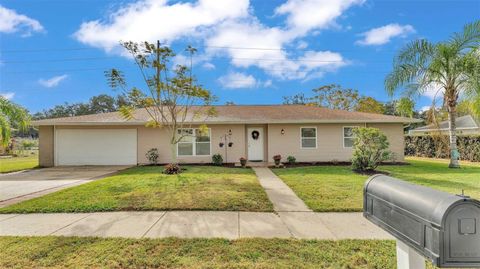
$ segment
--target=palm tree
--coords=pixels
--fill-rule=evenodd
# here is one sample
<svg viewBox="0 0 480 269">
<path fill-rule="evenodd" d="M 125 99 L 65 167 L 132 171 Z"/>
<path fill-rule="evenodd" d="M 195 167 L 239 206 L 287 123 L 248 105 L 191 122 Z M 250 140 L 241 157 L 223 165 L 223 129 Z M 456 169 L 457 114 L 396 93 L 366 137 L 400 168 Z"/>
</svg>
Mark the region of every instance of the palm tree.
<svg viewBox="0 0 480 269">
<path fill-rule="evenodd" d="M 14 103 L 2 96 L 0 96 L 0 146 L 6 147 L 10 140 L 12 129 L 17 128 L 15 129 L 26 130 L 29 125 L 30 121 L 30 117 L 26 109 Z"/>
<path fill-rule="evenodd" d="M 403 87 L 403 94 L 409 97 L 422 95 L 427 89 L 435 89 L 439 96 L 443 95 L 443 106 L 448 111 L 450 144 L 450 167 L 454 168 L 459 167 L 459 157 L 456 140 L 456 129 L 455 122 L 457 105 L 460 98 L 467 98 L 472 101 L 472 105 L 480 104 L 480 21 L 465 25 L 462 32 L 453 34 L 450 39 L 444 42 L 432 43 L 423 39 L 414 41 L 405 46 L 394 59 L 393 70 L 385 79 L 385 86 L 388 93 L 393 96 L 398 88 Z"/>
</svg>

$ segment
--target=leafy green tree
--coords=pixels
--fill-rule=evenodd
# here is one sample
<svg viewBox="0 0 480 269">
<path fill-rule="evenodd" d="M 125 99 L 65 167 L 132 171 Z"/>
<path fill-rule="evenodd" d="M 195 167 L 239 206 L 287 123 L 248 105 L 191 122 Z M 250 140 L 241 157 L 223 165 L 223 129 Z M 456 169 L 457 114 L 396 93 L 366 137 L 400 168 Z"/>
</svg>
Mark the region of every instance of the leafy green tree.
<svg viewBox="0 0 480 269">
<path fill-rule="evenodd" d="M 321 107 L 327 107 L 325 108 L 353 111 L 357 105 L 360 95 L 357 90 L 347 88 L 346 90 L 339 85 L 335 84 L 330 84 L 313 89 L 314 95 L 310 101 Z"/>
<path fill-rule="evenodd" d="M 447 42 L 432 43 L 423 39 L 414 41 L 405 46 L 394 59 L 393 70 L 385 79 L 386 91 L 393 96 L 398 89 L 403 86 L 403 93 L 408 96 L 420 95 L 429 89 L 435 89 L 439 95 L 443 95 L 443 105 L 448 112 L 450 144 L 450 167 L 454 168 L 459 167 L 459 154 L 457 149 L 456 128 L 455 121 L 459 96 L 463 94 L 468 96 L 475 104 L 480 104 L 480 20 L 465 26 L 462 32 L 453 34 Z"/>
<path fill-rule="evenodd" d="M 95 96 L 90 99 L 89 104 L 89 109 L 91 112 L 98 113 L 105 113 L 114 111 L 117 109 L 116 102 L 115 98 L 111 96 L 104 94 L 100 94 L 102 95 Z"/>
<path fill-rule="evenodd" d="M 197 49 L 190 46 L 186 49 L 190 57 L 190 66 L 180 65 L 174 67 L 169 63 L 175 54 L 169 47 L 161 46 L 159 41 L 155 44 L 146 42 L 142 43 L 129 42 L 120 43 L 131 54 L 145 83 L 143 90 L 137 87 L 129 88 L 121 71 L 114 69 L 110 70 L 106 74 L 109 83 L 112 88 L 119 88 L 126 93 L 132 105 L 122 106 L 120 110 L 123 117 L 128 120 L 135 119 L 135 108 L 143 107 L 149 116 L 149 120 L 146 124 L 147 127 L 158 128 L 166 128 L 170 136 L 172 166 L 176 166 L 177 155 L 176 148 L 177 143 L 186 136 L 193 135 L 186 132 L 179 131 L 183 128 L 190 128 L 194 120 L 201 123 L 199 132 L 203 133 L 207 130 L 204 120 L 215 115 L 215 109 L 210 105 L 215 99 L 211 92 L 198 84 L 193 74 L 193 56 Z"/>
<path fill-rule="evenodd" d="M 457 115 L 459 116 L 472 115 L 476 115 L 476 116 L 480 115 L 476 110 L 477 110 L 475 105 L 474 102 L 467 99 L 463 99 L 458 103 L 457 110 Z M 477 105 L 480 106 L 480 104 Z"/>
<path fill-rule="evenodd" d="M 380 114 L 384 114 L 385 112 L 385 108 L 383 104 L 372 97 L 366 97 L 364 96 L 359 99 L 356 105 L 354 110 L 358 112 L 362 112 Z"/>
<path fill-rule="evenodd" d="M 3 147 L 6 147 L 10 141 L 11 135 L 13 129 L 26 130 L 30 123 L 30 117 L 28 111 L 24 108 L 1 96 L 0 97 L 0 142 Z"/>
<path fill-rule="evenodd" d="M 386 135 L 377 128 L 360 127 L 354 129 L 355 138 L 353 147 L 352 168 L 357 171 L 373 171 L 377 168 L 379 164 L 390 159 L 391 159 L 392 154 L 389 149 L 389 143 Z"/>
<path fill-rule="evenodd" d="M 409 98 L 405 97 L 401 98 L 395 102 L 395 109 L 396 115 L 402 116 L 405 117 L 413 117 L 415 111 L 414 108 L 415 104 L 413 100 Z"/>
<path fill-rule="evenodd" d="M 304 93 L 300 93 L 292 96 L 283 96 L 283 104 L 288 105 L 305 105 L 309 103 L 311 98 L 310 97 L 306 97 Z"/>
<path fill-rule="evenodd" d="M 67 117 L 101 113 L 114 112 L 119 110 L 123 106 L 131 105 L 130 101 L 123 95 L 119 95 L 115 97 L 104 94 L 95 96 L 91 97 L 88 102 L 84 103 L 72 103 L 74 104 L 65 103 L 62 105 L 57 105 L 50 109 L 35 113 L 32 118 L 36 120 L 42 119 L 51 118 Z"/>
<path fill-rule="evenodd" d="M 357 90 L 351 89 L 343 89 L 340 85 L 334 84 L 329 84 L 331 85 L 326 85 L 313 89 L 313 96 L 310 97 L 305 95 L 304 93 L 300 93 L 292 96 L 283 96 L 283 104 L 290 105 L 309 105 L 329 108 L 332 109 L 336 109 L 352 111 L 354 110 L 358 102 L 361 97 Z"/>
</svg>

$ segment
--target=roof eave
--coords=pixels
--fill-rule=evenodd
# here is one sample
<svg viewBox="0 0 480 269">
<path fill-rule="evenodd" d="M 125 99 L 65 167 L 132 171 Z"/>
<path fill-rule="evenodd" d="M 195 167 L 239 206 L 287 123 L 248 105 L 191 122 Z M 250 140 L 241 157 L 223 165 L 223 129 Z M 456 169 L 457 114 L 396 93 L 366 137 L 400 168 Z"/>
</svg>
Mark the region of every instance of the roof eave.
<svg viewBox="0 0 480 269">
<path fill-rule="evenodd" d="M 383 120 L 358 119 L 356 120 L 272 120 L 268 121 L 262 120 L 234 121 L 196 122 L 186 122 L 183 124 L 211 124 L 215 125 L 220 124 L 283 124 L 316 123 L 400 123 L 404 124 L 420 122 L 422 121 L 417 119 L 413 119 Z M 110 126 L 116 125 L 127 126 L 133 126 L 144 125 L 148 122 L 141 122 L 137 121 L 133 122 L 126 121 L 118 122 L 88 122 L 90 121 L 74 122 L 50 121 L 44 121 L 40 122 L 33 122 L 32 125 L 35 126 L 50 126 L 54 125 L 71 126 L 88 126 L 94 125 L 99 126 L 103 125 Z"/>
</svg>

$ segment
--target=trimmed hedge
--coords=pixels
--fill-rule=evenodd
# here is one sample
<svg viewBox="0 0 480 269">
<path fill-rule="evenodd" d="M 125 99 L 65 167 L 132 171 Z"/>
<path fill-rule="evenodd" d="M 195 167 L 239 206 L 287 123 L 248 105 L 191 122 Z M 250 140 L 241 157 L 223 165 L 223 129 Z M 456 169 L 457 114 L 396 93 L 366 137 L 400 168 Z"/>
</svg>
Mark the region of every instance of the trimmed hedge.
<svg viewBox="0 0 480 269">
<path fill-rule="evenodd" d="M 410 156 L 437 158 L 450 158 L 449 141 L 449 135 L 405 135 L 405 155 Z M 457 138 L 457 145 L 460 155 L 460 159 L 476 162 L 480 162 L 480 136 L 471 136 L 459 135 Z"/>
</svg>

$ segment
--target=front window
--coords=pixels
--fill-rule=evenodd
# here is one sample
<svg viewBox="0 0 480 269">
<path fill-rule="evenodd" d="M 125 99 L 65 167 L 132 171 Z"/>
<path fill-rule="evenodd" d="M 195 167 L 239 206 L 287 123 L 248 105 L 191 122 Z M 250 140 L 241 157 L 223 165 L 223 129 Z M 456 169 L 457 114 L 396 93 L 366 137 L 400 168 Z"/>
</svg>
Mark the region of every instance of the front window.
<svg viewBox="0 0 480 269">
<path fill-rule="evenodd" d="M 343 130 L 343 140 L 344 146 L 345 148 L 349 148 L 353 147 L 355 136 L 353 130 L 358 127 L 344 127 Z"/>
<path fill-rule="evenodd" d="M 201 132 L 200 129 L 190 128 L 185 128 L 183 129 L 178 129 L 178 135 L 182 137 L 177 145 L 177 156 L 206 156 L 210 155 L 210 128 L 204 133 Z"/>
<path fill-rule="evenodd" d="M 316 148 L 317 146 L 317 129 L 314 127 L 302 127 L 301 130 L 301 147 L 304 148 Z"/>
</svg>

